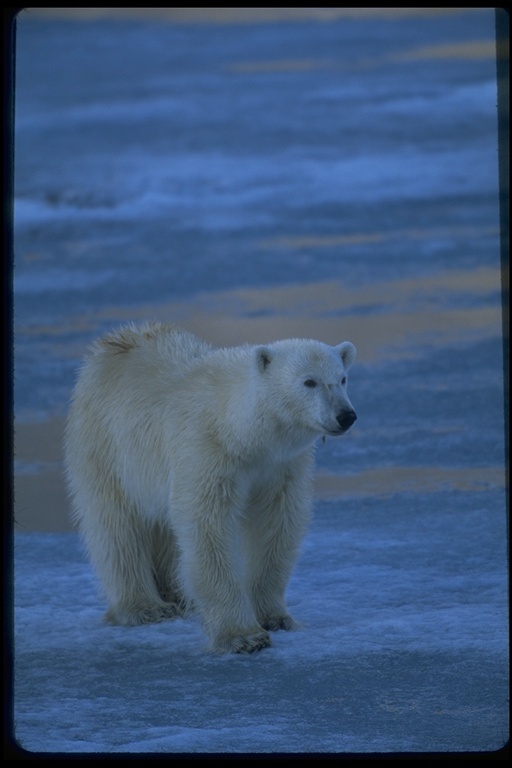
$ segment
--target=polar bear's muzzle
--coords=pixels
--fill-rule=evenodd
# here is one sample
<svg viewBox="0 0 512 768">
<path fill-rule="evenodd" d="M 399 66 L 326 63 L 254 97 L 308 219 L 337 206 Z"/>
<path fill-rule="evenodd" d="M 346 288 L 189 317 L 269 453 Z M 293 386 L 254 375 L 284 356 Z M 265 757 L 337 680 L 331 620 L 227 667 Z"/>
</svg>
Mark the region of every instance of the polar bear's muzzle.
<svg viewBox="0 0 512 768">
<path fill-rule="evenodd" d="M 346 432 L 353 424 L 356 420 L 357 416 L 354 410 L 350 409 L 343 411 L 337 415 L 336 420 L 339 425 L 340 429 L 340 434 Z"/>
</svg>

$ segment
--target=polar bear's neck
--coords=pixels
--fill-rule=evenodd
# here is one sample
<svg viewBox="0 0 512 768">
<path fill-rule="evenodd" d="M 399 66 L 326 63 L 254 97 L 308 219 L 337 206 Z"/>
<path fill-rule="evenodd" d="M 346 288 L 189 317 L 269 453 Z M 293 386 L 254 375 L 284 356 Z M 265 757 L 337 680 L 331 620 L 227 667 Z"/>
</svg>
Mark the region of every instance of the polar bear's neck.
<svg viewBox="0 0 512 768">
<path fill-rule="evenodd" d="M 203 381 L 206 389 L 203 394 L 205 398 L 204 416 L 210 436 L 226 452 L 244 461 L 282 462 L 288 460 L 310 448 L 317 436 L 303 430 L 281 418 L 266 388 L 261 386 L 261 375 L 248 352 L 250 348 L 241 348 L 217 350 L 198 361 L 192 374 L 195 383 Z"/>
</svg>

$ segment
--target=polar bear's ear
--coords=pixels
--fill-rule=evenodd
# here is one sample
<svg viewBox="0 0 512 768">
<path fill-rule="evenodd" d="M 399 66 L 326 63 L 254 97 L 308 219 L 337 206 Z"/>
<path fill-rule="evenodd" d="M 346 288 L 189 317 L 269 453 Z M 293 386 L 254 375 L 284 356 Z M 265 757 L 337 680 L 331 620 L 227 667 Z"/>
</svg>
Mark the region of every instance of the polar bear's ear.
<svg viewBox="0 0 512 768">
<path fill-rule="evenodd" d="M 255 356 L 258 367 L 261 372 L 265 371 L 272 359 L 273 355 L 272 351 L 266 346 L 259 346 L 255 348 Z"/>
<path fill-rule="evenodd" d="M 336 349 L 340 355 L 345 368 L 348 370 L 351 366 L 355 360 L 356 356 L 356 349 L 354 345 L 350 342 L 346 341 L 336 346 Z"/>
</svg>

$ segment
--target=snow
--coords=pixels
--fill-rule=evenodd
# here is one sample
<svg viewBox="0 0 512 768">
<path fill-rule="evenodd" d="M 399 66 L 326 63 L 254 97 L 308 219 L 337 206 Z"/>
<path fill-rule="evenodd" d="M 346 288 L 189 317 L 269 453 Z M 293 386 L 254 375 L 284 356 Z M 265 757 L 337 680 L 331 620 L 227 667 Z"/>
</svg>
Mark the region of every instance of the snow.
<svg viewBox="0 0 512 768">
<path fill-rule="evenodd" d="M 502 747 L 507 734 L 507 589 L 501 494 L 495 491 L 479 494 L 439 493 L 429 497 L 379 497 L 363 502 L 353 499 L 320 503 L 288 591 L 290 609 L 303 626 L 297 633 L 274 633 L 272 647 L 253 656 L 210 656 L 197 618 L 134 628 L 111 627 L 103 623 L 104 602 L 76 534 L 25 534 L 16 536 L 15 715 L 16 737 L 25 750 L 49 752 L 369 752 L 490 751 Z"/>
</svg>

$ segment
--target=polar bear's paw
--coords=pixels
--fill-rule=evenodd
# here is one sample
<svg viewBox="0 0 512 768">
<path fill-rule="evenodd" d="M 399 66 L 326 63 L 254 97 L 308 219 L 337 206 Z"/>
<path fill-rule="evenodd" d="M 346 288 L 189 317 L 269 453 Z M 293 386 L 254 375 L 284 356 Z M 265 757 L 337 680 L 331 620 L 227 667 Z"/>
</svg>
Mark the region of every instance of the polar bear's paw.
<svg viewBox="0 0 512 768">
<path fill-rule="evenodd" d="M 260 622 L 263 628 L 269 631 L 275 631 L 280 630 L 291 631 L 299 629 L 301 625 L 297 622 L 288 614 L 283 614 L 281 615 L 273 615 L 263 618 Z"/>
<path fill-rule="evenodd" d="M 135 626 L 144 624 L 159 623 L 168 620 L 175 619 L 184 614 L 178 605 L 173 603 L 166 603 L 168 604 L 140 606 L 128 608 L 110 608 L 105 615 L 105 620 L 110 624 L 126 626 Z"/>
<path fill-rule="evenodd" d="M 264 629 L 260 628 L 253 631 L 249 631 L 245 632 L 241 631 L 227 635 L 220 636 L 214 639 L 213 644 L 213 650 L 217 653 L 233 653 L 248 654 L 258 651 L 271 645 L 271 638 Z"/>
</svg>

